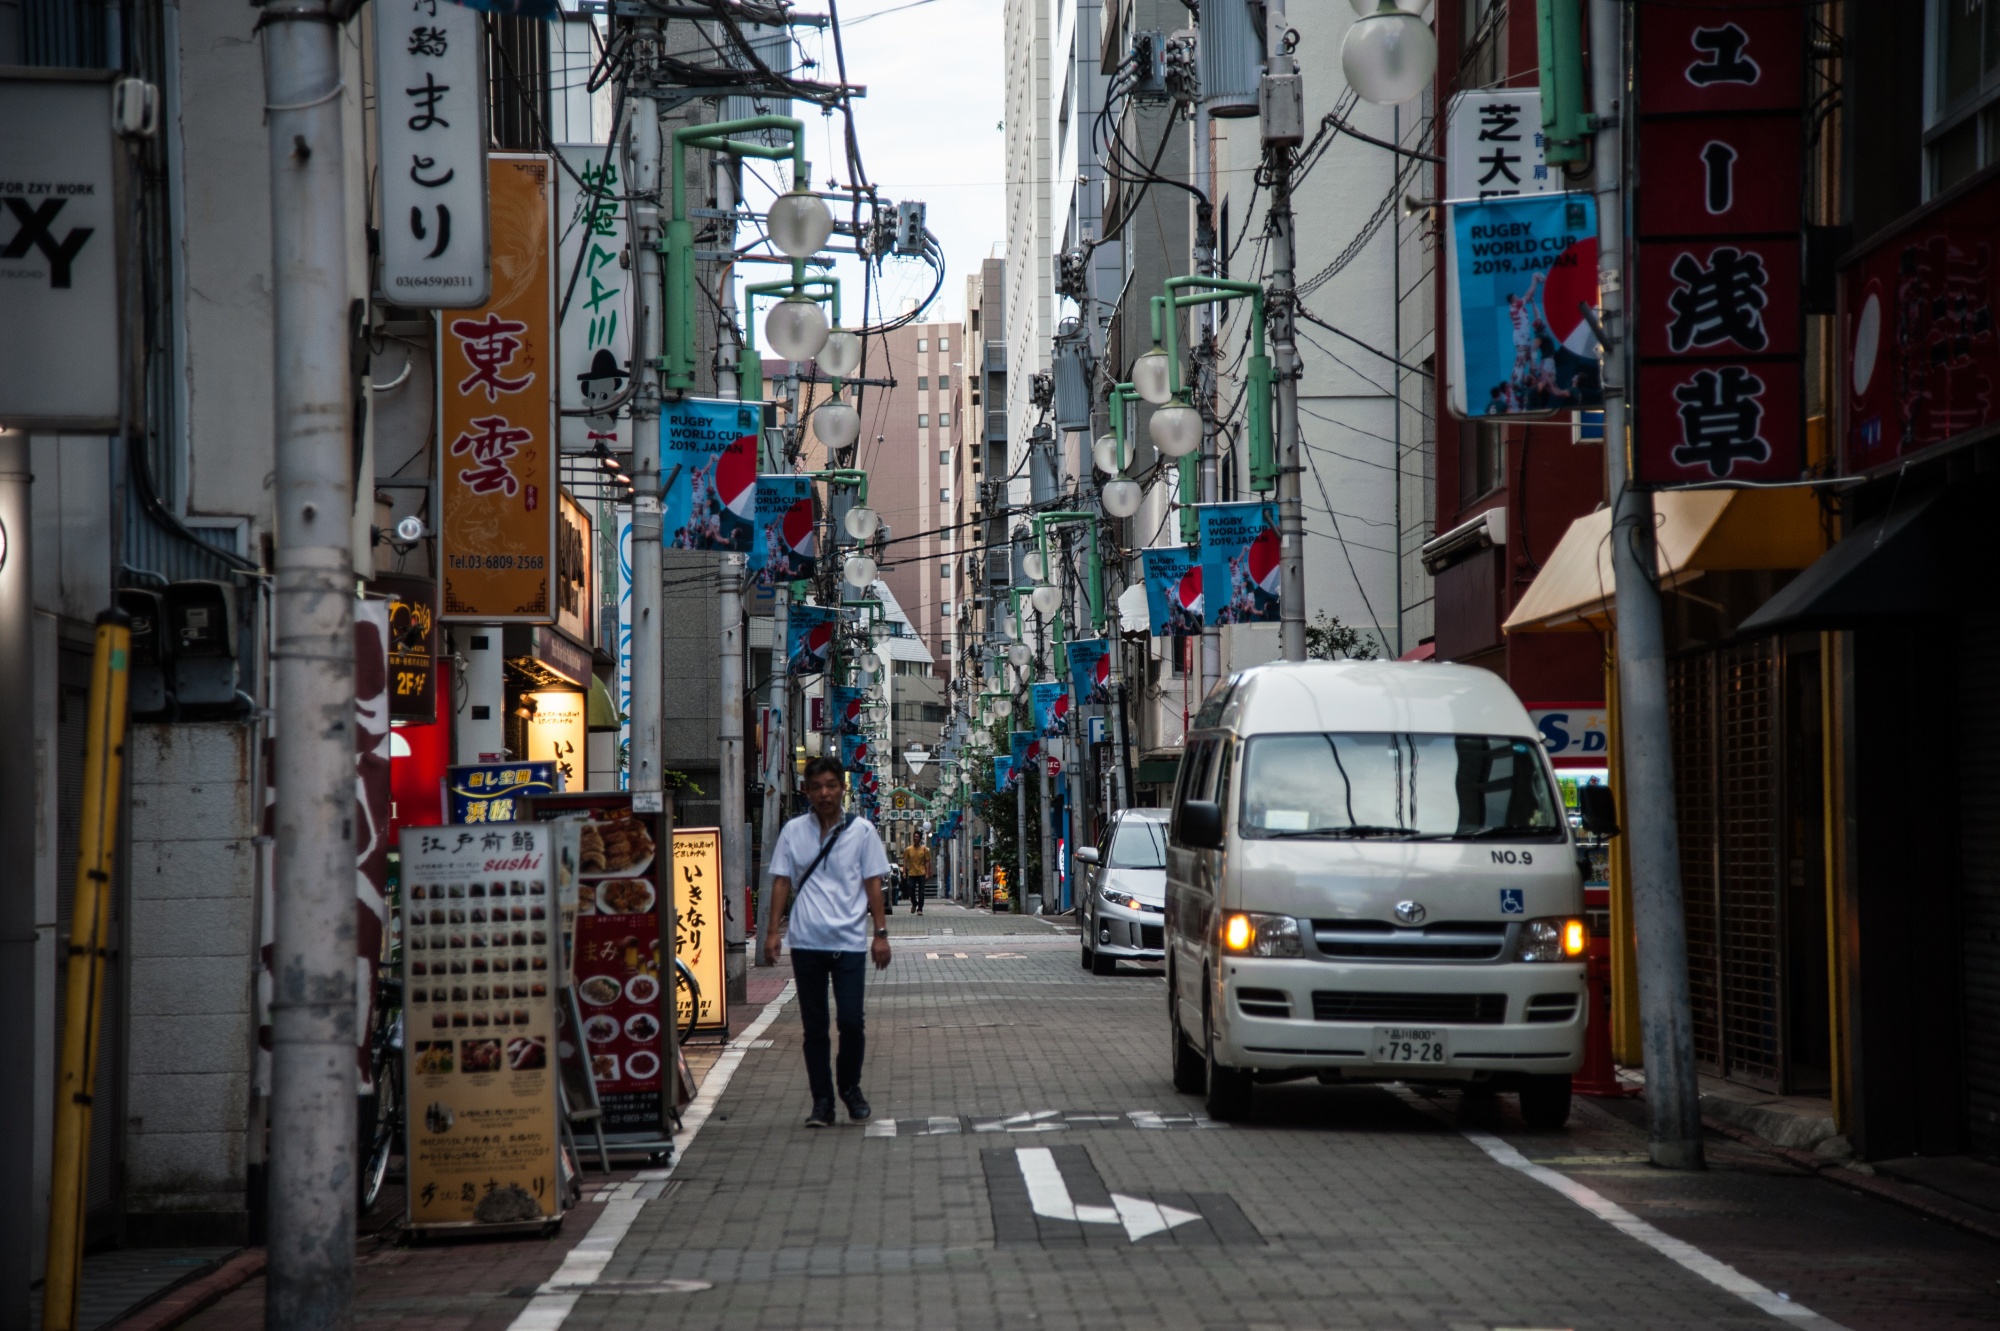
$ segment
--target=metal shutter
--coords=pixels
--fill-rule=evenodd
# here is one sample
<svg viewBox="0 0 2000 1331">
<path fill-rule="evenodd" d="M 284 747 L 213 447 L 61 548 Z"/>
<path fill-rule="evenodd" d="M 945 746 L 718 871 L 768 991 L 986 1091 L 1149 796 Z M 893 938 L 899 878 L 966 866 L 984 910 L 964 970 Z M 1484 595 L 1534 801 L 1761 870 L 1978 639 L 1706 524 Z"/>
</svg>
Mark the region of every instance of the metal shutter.
<svg viewBox="0 0 2000 1331">
<path fill-rule="evenodd" d="M 1691 997 L 1693 1035 L 1697 1062 L 1704 1072 L 1721 1073 L 1720 976 L 1715 819 L 1714 653 L 1703 652 L 1671 661 L 1669 679 L 1676 804 Z"/>
<path fill-rule="evenodd" d="M 1782 929 L 1777 830 L 1781 804 L 1778 665 L 1777 639 L 1765 638 L 1723 649 L 1719 656 L 1717 722 L 1722 1010 L 1725 1076 L 1769 1089 L 1780 1089 L 1784 1065 L 1781 1039 Z"/>
<path fill-rule="evenodd" d="M 1963 1054 L 1967 1104 L 1967 1134 L 1972 1152 L 2000 1157 L 2000 677 L 2000 615 L 1966 615 L 1962 621 L 1958 709 L 1961 848 L 1961 921 L 1963 981 Z"/>
</svg>

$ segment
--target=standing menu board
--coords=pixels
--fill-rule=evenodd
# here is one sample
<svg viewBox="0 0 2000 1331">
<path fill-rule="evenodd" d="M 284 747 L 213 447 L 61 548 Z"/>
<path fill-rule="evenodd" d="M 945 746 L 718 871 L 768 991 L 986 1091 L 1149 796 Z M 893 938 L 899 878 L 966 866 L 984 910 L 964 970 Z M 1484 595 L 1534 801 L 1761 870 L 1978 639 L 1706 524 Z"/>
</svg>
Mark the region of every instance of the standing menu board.
<svg viewBox="0 0 2000 1331">
<path fill-rule="evenodd" d="M 558 959 L 553 830 L 549 826 L 524 823 L 498 827 L 403 828 L 401 850 L 409 1224 L 414 1231 L 543 1227 L 561 1217 L 559 1116 L 553 1058 Z"/>
</svg>

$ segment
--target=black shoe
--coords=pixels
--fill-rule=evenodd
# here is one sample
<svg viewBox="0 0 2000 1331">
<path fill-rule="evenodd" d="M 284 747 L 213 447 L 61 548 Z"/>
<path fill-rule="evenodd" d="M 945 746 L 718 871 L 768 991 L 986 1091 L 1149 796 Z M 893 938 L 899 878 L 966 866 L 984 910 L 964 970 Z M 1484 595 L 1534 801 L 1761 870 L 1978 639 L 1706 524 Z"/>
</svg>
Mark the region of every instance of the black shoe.
<svg viewBox="0 0 2000 1331">
<path fill-rule="evenodd" d="M 836 1117 L 834 1103 L 830 1100 L 820 1100 L 815 1102 L 812 1110 L 805 1122 L 804 1126 L 813 1129 L 830 1127 L 834 1125 Z"/>
<path fill-rule="evenodd" d="M 851 1120 L 855 1122 L 865 1122 L 872 1117 L 872 1108 L 861 1093 L 857 1086 L 841 1093 Z"/>
</svg>

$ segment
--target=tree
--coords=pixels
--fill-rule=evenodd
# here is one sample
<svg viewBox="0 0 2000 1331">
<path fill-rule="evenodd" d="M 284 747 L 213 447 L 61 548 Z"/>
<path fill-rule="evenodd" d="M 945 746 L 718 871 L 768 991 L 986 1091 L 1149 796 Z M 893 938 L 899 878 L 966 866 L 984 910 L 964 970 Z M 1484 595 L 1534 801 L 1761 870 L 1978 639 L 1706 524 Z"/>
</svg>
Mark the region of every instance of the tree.
<svg viewBox="0 0 2000 1331">
<path fill-rule="evenodd" d="M 1305 630 L 1307 655 L 1309 659 L 1332 660 L 1342 659 L 1363 660 L 1380 659 L 1380 651 L 1375 641 L 1322 610 Z"/>
</svg>

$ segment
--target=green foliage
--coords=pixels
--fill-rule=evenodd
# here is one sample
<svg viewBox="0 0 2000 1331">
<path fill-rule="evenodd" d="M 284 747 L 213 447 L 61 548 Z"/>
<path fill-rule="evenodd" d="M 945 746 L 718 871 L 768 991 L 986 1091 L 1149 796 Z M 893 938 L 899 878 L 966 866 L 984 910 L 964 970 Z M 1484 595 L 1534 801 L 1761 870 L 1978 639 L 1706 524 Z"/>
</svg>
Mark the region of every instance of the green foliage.
<svg viewBox="0 0 2000 1331">
<path fill-rule="evenodd" d="M 1344 659 L 1359 660 L 1380 660 L 1380 651 L 1375 641 L 1353 627 L 1345 625 L 1336 617 L 1320 610 L 1313 623 L 1305 628 L 1307 657 L 1311 659 L 1330 660 Z"/>
</svg>

